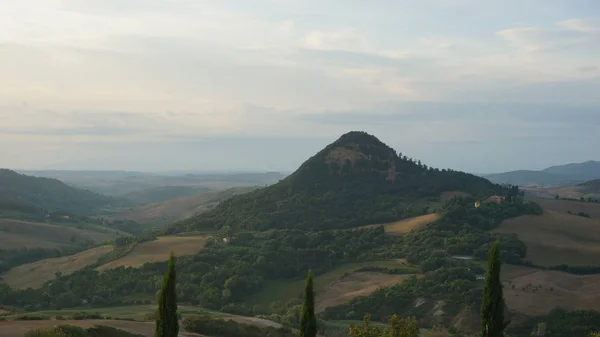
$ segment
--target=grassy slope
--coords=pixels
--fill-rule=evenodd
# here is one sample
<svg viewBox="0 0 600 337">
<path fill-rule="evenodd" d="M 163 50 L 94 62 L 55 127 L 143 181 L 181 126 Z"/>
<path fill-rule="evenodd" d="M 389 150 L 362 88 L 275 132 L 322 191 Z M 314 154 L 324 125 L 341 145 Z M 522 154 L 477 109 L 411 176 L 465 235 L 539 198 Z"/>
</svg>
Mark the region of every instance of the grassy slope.
<svg viewBox="0 0 600 337">
<path fill-rule="evenodd" d="M 33 288 L 39 288 L 47 281 L 54 279 L 56 272 L 60 272 L 64 275 L 70 274 L 87 266 L 95 263 L 100 258 L 113 250 L 113 246 L 107 245 L 90 249 L 74 255 L 57 258 L 47 259 L 19 266 L 11 269 L 1 276 L 9 286 L 20 289 Z"/>
<path fill-rule="evenodd" d="M 264 286 L 263 290 L 249 297 L 246 302 L 254 305 L 267 306 L 271 303 L 277 301 L 286 301 L 292 298 L 299 297 L 304 289 L 304 280 L 279 280 L 277 281 L 267 281 Z M 324 291 L 331 283 L 340 281 L 345 274 L 349 274 L 363 267 L 375 266 L 393 268 L 407 268 L 409 267 L 404 260 L 392 260 L 390 261 L 366 262 L 361 262 L 345 264 L 326 273 L 315 277 L 315 289 L 317 293 L 317 302 L 319 302 L 320 292 Z M 362 284 L 366 286 L 370 283 L 363 280 Z M 376 277 L 373 277 L 375 283 L 377 283 Z M 328 299 L 326 294 L 324 299 Z M 403 275 L 394 275 L 398 277 Z"/>
<path fill-rule="evenodd" d="M 559 306 L 569 310 L 584 309 L 600 310 L 600 275 L 576 275 L 555 271 L 544 271 L 528 267 L 504 265 L 502 271 L 502 277 L 504 285 L 504 293 L 509 309 L 531 316 L 545 314 L 554 308 Z"/>
<path fill-rule="evenodd" d="M 42 223 L 38 223 L 14 220 L 0 219 L 0 246 L 4 249 L 17 249 L 23 247 L 39 247 L 50 248 L 67 245 L 72 245 L 89 241 L 100 243 L 120 236 L 119 232 L 115 230 L 106 230 L 106 232 L 53 225 Z"/>
<path fill-rule="evenodd" d="M 437 220 L 441 214 L 433 213 L 421 216 L 399 221 L 387 224 L 384 227 L 386 232 L 392 234 L 402 234 L 407 233 L 412 230 L 420 228 L 425 225 L 433 222 Z"/>
<path fill-rule="evenodd" d="M 383 226 L 386 233 L 393 235 L 398 235 L 407 233 L 414 229 L 418 229 L 425 225 L 432 223 L 440 217 L 440 214 L 436 213 L 426 214 L 427 215 L 418 216 L 389 223 L 383 224 L 376 224 L 359 227 L 357 229 L 364 228 L 370 228 L 379 226 Z"/>
<path fill-rule="evenodd" d="M 600 220 L 592 218 L 587 218 L 551 210 L 546 210 L 542 216 L 528 215 L 504 221 L 494 232 L 503 233 L 516 233 L 520 239 L 527 245 L 527 259 L 537 264 L 548 265 L 568 264 L 573 265 L 597 265 L 600 260 Z"/>
<path fill-rule="evenodd" d="M 136 246 L 131 253 L 126 256 L 103 265 L 97 269 L 101 271 L 109 269 L 113 269 L 121 266 L 130 267 L 138 267 L 150 262 L 159 262 L 168 260 L 171 250 L 176 256 L 197 254 L 204 246 L 208 238 L 205 236 L 190 236 L 186 237 L 182 236 L 180 237 L 161 237 L 156 240 L 142 243 Z"/>
</svg>

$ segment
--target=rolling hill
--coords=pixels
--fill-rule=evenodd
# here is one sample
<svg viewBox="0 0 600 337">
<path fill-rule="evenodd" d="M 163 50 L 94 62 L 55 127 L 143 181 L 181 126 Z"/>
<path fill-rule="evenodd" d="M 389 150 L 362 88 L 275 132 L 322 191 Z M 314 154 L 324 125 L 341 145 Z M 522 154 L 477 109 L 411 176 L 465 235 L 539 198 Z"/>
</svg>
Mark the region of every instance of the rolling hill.
<svg viewBox="0 0 600 337">
<path fill-rule="evenodd" d="M 69 186 L 58 180 L 47 178 L 41 178 L 20 174 L 10 170 L 4 169 L 0 169 L 0 202 L 5 203 L 21 204 L 25 207 L 32 207 L 44 209 L 48 211 L 62 211 L 71 212 L 79 214 L 88 214 L 97 213 L 109 208 L 113 208 L 127 203 L 123 200 L 108 197 L 86 190 L 79 189 Z"/>
<path fill-rule="evenodd" d="M 156 173 L 128 171 L 77 171 L 46 170 L 42 171 L 19 171 L 22 173 L 39 177 L 53 178 L 64 182 L 70 185 L 110 196 L 121 197 L 131 193 L 135 196 L 138 193 L 156 188 L 169 187 L 184 187 L 202 189 L 223 190 L 235 187 L 252 186 L 261 186 L 273 184 L 284 178 L 285 174 L 275 172 L 199 173 L 193 174 L 171 173 Z M 162 200 L 154 200 L 151 202 L 157 202 Z M 178 195 L 182 197 L 187 195 Z"/>
<path fill-rule="evenodd" d="M 501 192 L 501 188 L 485 179 L 461 172 L 434 169 L 401 155 L 372 135 L 362 132 L 351 132 L 342 136 L 302 164 L 298 170 L 278 183 L 247 194 L 234 197 L 222 203 L 215 209 L 169 227 L 171 233 L 207 228 L 218 228 L 225 226 L 242 229 L 264 230 L 274 228 L 317 229 L 348 228 L 377 223 L 385 223 L 423 214 L 431 204 L 439 205 L 441 193 L 449 191 L 460 191 L 476 196 L 484 196 Z"/>
<path fill-rule="evenodd" d="M 519 239 L 527 245 L 527 253 L 525 259 L 539 265 L 550 266 L 563 264 L 572 265 L 597 265 L 600 257 L 600 220 L 592 218 L 587 218 L 546 208 L 543 215 L 526 215 L 504 221 L 494 232 L 499 233 L 516 233 Z"/>
<path fill-rule="evenodd" d="M 494 174 L 482 175 L 486 178 L 495 183 L 504 184 L 508 184 L 524 186 L 536 186 L 557 187 L 572 186 L 589 180 L 600 179 L 600 161 L 588 161 L 581 163 L 574 163 L 563 165 L 549 167 L 543 170 L 520 170 Z"/>
<path fill-rule="evenodd" d="M 39 223 L 4 219 L 0 219 L 0 246 L 2 249 L 39 248 L 54 248 L 64 246 L 78 245 L 90 242 L 97 243 L 101 243 L 105 241 L 114 239 L 123 234 L 115 230 L 97 231 Z"/>
<path fill-rule="evenodd" d="M 186 219 L 211 209 L 223 201 L 235 195 L 247 193 L 256 189 L 256 187 L 239 187 L 221 191 L 213 191 L 187 197 L 173 199 L 161 202 L 135 207 L 121 212 L 111 217 L 116 219 L 133 221 L 144 224 L 148 227 L 156 227 L 169 224 Z"/>
<path fill-rule="evenodd" d="M 544 169 L 543 171 L 548 173 L 568 176 L 576 178 L 579 180 L 584 180 L 584 181 L 596 179 L 600 178 L 600 161 L 588 161 L 581 163 L 574 163 L 563 165 L 558 166 L 554 166 Z"/>
</svg>

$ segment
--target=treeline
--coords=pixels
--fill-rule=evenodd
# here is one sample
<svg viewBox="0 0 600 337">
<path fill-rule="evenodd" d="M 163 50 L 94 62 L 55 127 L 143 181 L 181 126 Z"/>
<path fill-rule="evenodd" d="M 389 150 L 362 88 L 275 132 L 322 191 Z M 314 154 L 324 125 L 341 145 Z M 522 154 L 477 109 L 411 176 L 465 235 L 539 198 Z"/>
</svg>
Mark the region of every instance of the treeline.
<svg viewBox="0 0 600 337">
<path fill-rule="evenodd" d="M 23 337 L 144 337 L 143 335 L 135 334 L 111 327 L 105 326 L 97 326 L 85 329 L 78 327 L 66 325 L 59 325 L 59 326 L 50 328 L 35 330 L 26 333 Z"/>
<path fill-rule="evenodd" d="M 596 198 L 588 197 L 586 198 L 582 196 L 583 197 L 577 198 L 566 197 L 562 197 L 559 195 L 555 195 L 555 199 L 558 200 L 564 200 L 578 202 L 598 203 L 600 203 L 600 199 Z"/>
</svg>

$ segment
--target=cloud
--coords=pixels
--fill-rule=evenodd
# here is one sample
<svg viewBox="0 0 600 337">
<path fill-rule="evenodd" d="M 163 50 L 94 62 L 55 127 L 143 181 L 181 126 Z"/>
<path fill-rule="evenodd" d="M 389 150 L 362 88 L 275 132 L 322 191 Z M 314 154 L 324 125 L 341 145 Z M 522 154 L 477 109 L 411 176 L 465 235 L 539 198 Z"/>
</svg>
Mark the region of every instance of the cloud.
<svg viewBox="0 0 600 337">
<path fill-rule="evenodd" d="M 428 0 L 420 2 L 368 3 L 334 0 L 330 2 L 273 0 L 248 1 L 140 0 L 25 0 L 0 2 L 0 64 L 10 66 L 0 67 L 0 138 L 4 144 L 16 144 L 10 158 L 15 163 L 34 163 L 18 153 L 30 150 L 44 162 L 56 162 L 43 151 L 61 148 L 91 159 L 95 150 L 108 159 L 111 152 L 122 153 L 117 144 L 139 151 L 146 142 L 170 159 L 177 143 L 192 151 L 192 145 L 209 146 L 201 140 L 208 138 L 232 151 L 236 145 L 249 149 L 239 138 L 264 138 L 260 145 L 279 139 L 327 140 L 351 129 L 363 128 L 413 151 L 432 155 L 442 143 L 467 145 L 471 151 L 479 151 L 481 137 L 499 145 L 504 134 L 491 128 L 495 125 L 515 130 L 515 138 L 537 141 L 561 132 L 573 135 L 572 127 L 594 133 L 598 120 L 591 114 L 575 113 L 585 107 L 597 112 L 600 101 L 599 21 L 583 18 L 594 12 L 567 5 L 515 2 L 485 2 L 470 0 Z M 567 131 L 556 124 L 572 112 L 588 124 L 569 121 Z M 512 110 L 535 118 L 518 118 Z M 549 123 L 542 114 L 557 114 Z"/>
<path fill-rule="evenodd" d="M 593 20 L 572 19 L 558 22 L 557 27 L 548 29 L 529 27 L 516 28 L 501 30 L 497 34 L 513 46 L 523 51 L 530 52 L 544 52 L 562 50 L 566 50 L 573 51 L 573 47 L 584 50 L 600 50 L 600 25 L 597 20 Z"/>
</svg>

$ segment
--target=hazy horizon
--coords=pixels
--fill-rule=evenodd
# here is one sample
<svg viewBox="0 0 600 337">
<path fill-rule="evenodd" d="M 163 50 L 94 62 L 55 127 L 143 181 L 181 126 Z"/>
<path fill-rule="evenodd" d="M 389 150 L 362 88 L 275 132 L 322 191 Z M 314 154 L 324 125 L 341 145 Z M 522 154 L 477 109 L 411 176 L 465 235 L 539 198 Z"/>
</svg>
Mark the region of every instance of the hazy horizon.
<svg viewBox="0 0 600 337">
<path fill-rule="evenodd" d="M 595 0 L 478 1 L 474 0 L 370 1 L 230 0 L 226 1 L 10 0 L 0 3 L 0 63 L 11 66 L 0 67 L 0 166 L 20 170 L 123 170 L 148 172 L 183 171 L 268 171 L 291 172 L 312 155 L 350 130 L 368 131 L 394 149 L 436 167 L 476 173 L 494 173 L 520 169 L 542 169 L 550 166 L 600 159 L 600 148 L 595 147 L 600 129 L 600 4 Z"/>
</svg>

